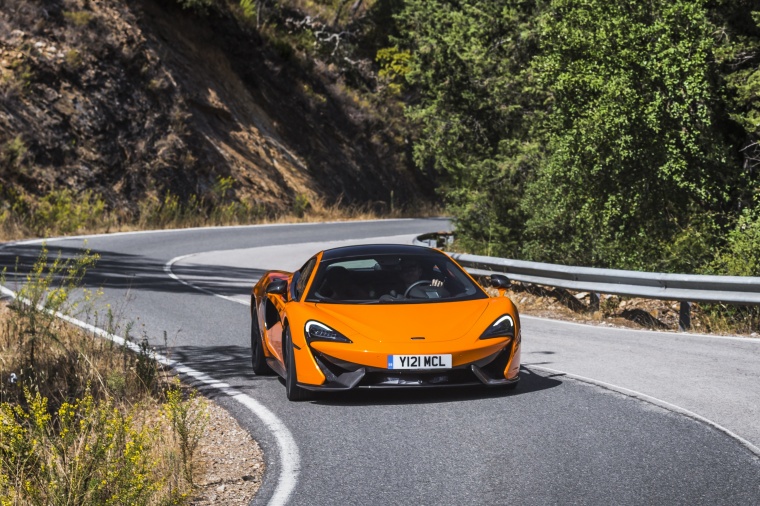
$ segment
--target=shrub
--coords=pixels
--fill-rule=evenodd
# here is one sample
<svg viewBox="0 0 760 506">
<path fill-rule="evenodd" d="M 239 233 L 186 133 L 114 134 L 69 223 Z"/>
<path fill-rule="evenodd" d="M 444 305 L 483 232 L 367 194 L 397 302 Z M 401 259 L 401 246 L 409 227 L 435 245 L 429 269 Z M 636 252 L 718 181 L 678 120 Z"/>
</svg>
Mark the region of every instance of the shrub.
<svg viewBox="0 0 760 506">
<path fill-rule="evenodd" d="M 85 11 L 64 11 L 63 15 L 66 20 L 70 22 L 74 25 L 81 28 L 85 27 L 91 22 L 94 17 L 93 13 Z"/>
<path fill-rule="evenodd" d="M 726 246 L 716 257 L 709 269 L 718 274 L 745 276 L 760 276 L 760 205 L 753 208 L 746 208 L 740 216 L 734 229 L 729 232 Z"/>
<path fill-rule="evenodd" d="M 20 303 L 16 306 L 20 314 L 53 320 L 55 312 L 61 312 L 68 315 L 74 315 L 81 302 L 70 299 L 71 292 L 80 286 L 88 268 L 93 267 L 100 257 L 86 249 L 79 255 L 69 259 L 64 259 L 60 254 L 49 264 L 48 259 L 48 249 L 44 244 L 33 267 L 26 276 L 26 282 L 18 291 Z M 85 290 L 85 301 L 89 300 L 90 292 Z M 36 333 L 33 328 L 32 333 Z"/>
<path fill-rule="evenodd" d="M 71 49 L 66 51 L 64 60 L 66 65 L 71 71 L 75 71 L 79 69 L 83 63 L 83 59 L 81 53 L 75 49 Z"/>
<path fill-rule="evenodd" d="M 32 395 L 27 388 L 25 395 L 27 409 L 7 403 L 0 404 L 0 464 L 3 476 L 0 492 L 2 499 L 11 503 L 100 505 L 105 504 L 145 504 L 158 487 L 150 477 L 154 465 L 148 450 L 154 432 L 149 427 L 136 425 L 133 416 L 123 414 L 110 400 L 97 403 L 88 392 L 82 399 L 62 404 L 53 418 L 48 411 L 47 400 L 38 393 Z"/>
<path fill-rule="evenodd" d="M 142 342 L 138 353 L 70 326 L 55 318 L 53 313 L 94 316 L 95 324 L 113 333 L 120 330 L 109 307 L 103 322 L 92 308 L 92 293 L 81 287 L 82 277 L 98 257 L 86 251 L 72 259 L 50 258 L 44 246 L 23 287 L 18 289 L 19 299 L 10 306 L 0 305 L 0 504 L 68 504 L 91 505 L 114 504 L 185 504 L 190 496 L 197 448 L 208 418 L 205 400 L 192 393 L 184 399 L 177 385 L 167 391 L 164 407 L 159 404 L 163 378 L 146 341 Z M 131 325 L 120 331 L 129 341 Z M 2 273 L 0 283 L 6 282 Z"/>
<path fill-rule="evenodd" d="M 209 8 L 213 5 L 213 0 L 177 0 L 177 2 L 183 9 L 187 10 L 191 10 L 197 13 L 202 15 L 207 13 Z"/>
<path fill-rule="evenodd" d="M 19 135 L 4 144 L 0 150 L 0 167 L 4 167 L 16 171 L 21 169 L 24 163 L 28 149 L 21 136 Z"/>
<path fill-rule="evenodd" d="M 82 305 L 82 301 L 72 300 L 70 296 L 71 292 L 78 287 L 88 267 L 94 264 L 98 257 L 86 251 L 81 255 L 72 259 L 62 259 L 60 255 L 48 266 L 48 250 L 43 247 L 37 260 L 26 278 L 26 282 L 18 291 L 19 297 L 14 306 L 19 317 L 9 322 L 4 336 L 17 353 L 17 360 L 9 362 L 4 361 L 4 366 L 10 366 L 19 371 L 22 381 L 33 381 L 37 378 L 47 379 L 56 377 L 55 371 L 60 371 L 64 363 L 69 363 L 77 359 L 76 354 L 72 355 L 71 351 L 62 346 L 58 335 L 57 320 L 54 315 L 57 312 L 72 314 Z M 60 348 L 58 354 L 51 356 L 47 354 L 49 361 L 39 360 L 43 350 L 51 347 Z M 92 296 L 91 292 L 84 290 L 85 302 Z"/>
<path fill-rule="evenodd" d="M 397 45 L 389 48 L 384 48 L 377 51 L 376 60 L 381 67 L 377 76 L 388 83 L 388 88 L 392 94 L 400 94 L 403 89 L 406 78 L 411 69 L 410 64 L 412 58 L 410 50 L 400 50 Z"/>
<path fill-rule="evenodd" d="M 257 2 L 254 0 L 240 0 L 239 4 L 243 12 L 243 16 L 247 19 L 253 18 L 256 14 L 256 6 Z"/>
<path fill-rule="evenodd" d="M 178 382 L 167 391 L 164 412 L 172 427 L 174 440 L 180 452 L 182 472 L 186 481 L 192 486 L 194 470 L 194 455 L 207 424 L 208 418 L 208 413 L 205 402 L 193 391 L 189 395 L 187 400 L 183 400 L 183 395 Z"/>
<path fill-rule="evenodd" d="M 74 233 L 84 229 L 97 227 L 108 221 L 105 209 L 105 202 L 88 190 L 83 193 L 81 197 L 76 197 L 71 190 L 67 189 L 53 191 L 43 197 L 36 205 L 32 206 L 31 227 L 38 235 L 65 234 Z"/>
<path fill-rule="evenodd" d="M 307 197 L 302 194 L 298 194 L 293 203 L 293 211 L 294 215 L 300 218 L 304 216 L 305 212 L 311 207 L 311 205 Z"/>
<path fill-rule="evenodd" d="M 14 85 L 21 90 L 28 89 L 31 85 L 34 75 L 32 68 L 29 63 L 27 63 L 22 60 L 16 60 L 11 64 L 11 68 L 13 71 L 13 75 Z"/>
</svg>

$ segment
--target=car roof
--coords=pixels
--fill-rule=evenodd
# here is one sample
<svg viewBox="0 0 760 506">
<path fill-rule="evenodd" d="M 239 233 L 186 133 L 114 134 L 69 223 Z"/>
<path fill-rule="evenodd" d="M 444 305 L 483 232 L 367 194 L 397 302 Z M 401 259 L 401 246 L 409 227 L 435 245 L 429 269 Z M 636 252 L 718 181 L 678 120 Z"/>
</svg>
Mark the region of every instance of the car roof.
<svg viewBox="0 0 760 506">
<path fill-rule="evenodd" d="M 360 245 L 340 247 L 326 250 L 323 253 L 322 261 L 376 254 L 382 255 L 405 254 L 403 255 L 416 254 L 434 255 L 442 253 L 430 248 L 421 246 L 397 244 L 370 244 L 366 245 Z"/>
</svg>

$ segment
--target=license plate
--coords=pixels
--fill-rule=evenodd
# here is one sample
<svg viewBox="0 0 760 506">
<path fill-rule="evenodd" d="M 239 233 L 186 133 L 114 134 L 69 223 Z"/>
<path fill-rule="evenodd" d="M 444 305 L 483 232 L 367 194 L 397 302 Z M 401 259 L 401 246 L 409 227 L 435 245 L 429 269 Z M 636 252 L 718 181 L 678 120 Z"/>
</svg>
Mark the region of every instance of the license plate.
<svg viewBox="0 0 760 506">
<path fill-rule="evenodd" d="M 439 355 L 388 355 L 388 369 L 392 370 L 415 369 L 450 369 L 452 366 L 452 354 L 443 354 Z"/>
</svg>

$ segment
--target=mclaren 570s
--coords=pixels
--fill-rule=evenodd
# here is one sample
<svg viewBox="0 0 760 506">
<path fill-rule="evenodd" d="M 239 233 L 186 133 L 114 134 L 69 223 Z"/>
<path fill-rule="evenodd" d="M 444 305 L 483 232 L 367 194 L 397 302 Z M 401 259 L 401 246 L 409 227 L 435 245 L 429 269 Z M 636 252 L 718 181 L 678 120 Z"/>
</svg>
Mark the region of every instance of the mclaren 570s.
<svg viewBox="0 0 760 506">
<path fill-rule="evenodd" d="M 505 294 L 510 282 L 506 276 L 495 274 L 490 276 L 491 295 L 449 256 L 438 250 L 418 246 L 385 244 L 342 247 L 318 252 L 295 272 L 269 271 L 253 286 L 251 304 L 251 342 L 253 371 L 260 375 L 275 373 L 284 379 L 288 400 L 305 400 L 314 391 L 337 391 L 358 388 L 402 388 L 477 385 L 516 387 L 519 381 L 521 330 L 517 308 Z"/>
</svg>

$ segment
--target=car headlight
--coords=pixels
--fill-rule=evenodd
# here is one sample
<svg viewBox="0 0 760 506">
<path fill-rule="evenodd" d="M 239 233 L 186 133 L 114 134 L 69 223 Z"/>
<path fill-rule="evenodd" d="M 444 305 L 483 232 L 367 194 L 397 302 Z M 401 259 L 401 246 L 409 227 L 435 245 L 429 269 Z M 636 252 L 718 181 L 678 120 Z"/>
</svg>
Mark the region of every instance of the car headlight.
<svg viewBox="0 0 760 506">
<path fill-rule="evenodd" d="M 497 319 L 494 323 L 490 325 L 480 337 L 480 339 L 485 339 L 503 337 L 507 337 L 514 338 L 514 319 L 509 315 L 503 315 Z"/>
<path fill-rule="evenodd" d="M 340 333 L 331 328 L 326 325 L 314 320 L 309 320 L 305 326 L 305 334 L 307 342 L 320 341 L 352 343 L 352 341 Z"/>
</svg>

